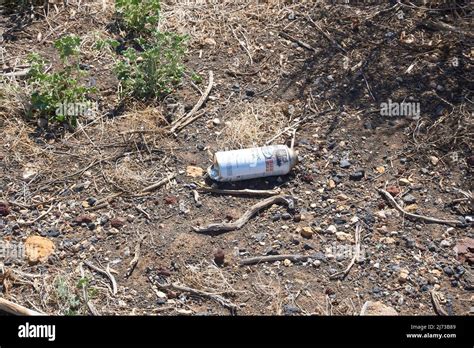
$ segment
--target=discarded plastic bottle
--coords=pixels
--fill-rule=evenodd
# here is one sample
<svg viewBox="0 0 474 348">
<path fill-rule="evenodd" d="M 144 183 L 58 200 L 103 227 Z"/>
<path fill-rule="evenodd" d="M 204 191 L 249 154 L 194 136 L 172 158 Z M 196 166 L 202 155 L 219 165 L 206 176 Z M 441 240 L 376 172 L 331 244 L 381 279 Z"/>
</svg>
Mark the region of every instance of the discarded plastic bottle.
<svg viewBox="0 0 474 348">
<path fill-rule="evenodd" d="M 208 173 L 211 179 L 222 182 L 237 181 L 263 177 L 285 175 L 297 164 L 297 152 L 285 145 L 274 145 L 270 146 L 220 152 L 215 153 L 214 158 L 213 165 L 208 169 Z"/>
</svg>

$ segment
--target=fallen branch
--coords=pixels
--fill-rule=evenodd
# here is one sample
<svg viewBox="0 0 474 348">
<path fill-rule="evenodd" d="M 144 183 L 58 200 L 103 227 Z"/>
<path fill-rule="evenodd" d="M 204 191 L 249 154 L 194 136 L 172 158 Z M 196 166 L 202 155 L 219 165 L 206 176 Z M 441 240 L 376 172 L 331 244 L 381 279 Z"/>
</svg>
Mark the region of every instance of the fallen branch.
<svg viewBox="0 0 474 348">
<path fill-rule="evenodd" d="M 310 255 L 292 254 L 288 254 L 286 255 L 278 255 L 260 256 L 248 258 L 240 260 L 239 264 L 242 266 L 246 265 L 250 265 L 267 262 L 283 261 L 283 260 L 287 259 L 293 262 L 303 262 L 313 257 Z"/>
<path fill-rule="evenodd" d="M 437 21 L 427 21 L 424 25 L 432 29 L 438 30 L 449 31 L 457 33 L 465 36 L 471 38 L 473 37 L 473 34 L 443 22 Z"/>
<path fill-rule="evenodd" d="M 87 261 L 84 261 L 84 264 L 90 268 L 107 277 L 110 281 L 112 285 L 112 294 L 115 296 L 117 293 L 117 285 L 116 281 L 114 277 L 110 272 L 109 266 L 108 265 L 106 270 L 104 270 L 98 267 Z"/>
<path fill-rule="evenodd" d="M 45 315 L 45 314 L 29 309 L 23 306 L 10 301 L 0 297 L 0 312 L 4 312 L 15 315 L 28 316 L 41 316 Z"/>
<path fill-rule="evenodd" d="M 382 194 L 389 202 L 394 208 L 403 214 L 408 218 L 415 220 L 421 220 L 430 223 L 444 224 L 453 226 L 464 227 L 464 225 L 461 221 L 453 220 L 444 220 L 426 216 L 424 216 L 407 212 L 402 208 L 388 192 L 382 189 L 378 189 L 378 192 Z"/>
<path fill-rule="evenodd" d="M 217 223 L 211 224 L 206 227 L 193 227 L 194 231 L 198 233 L 205 233 L 209 232 L 220 233 L 236 230 L 241 228 L 256 214 L 261 210 L 273 205 L 274 204 L 284 204 L 288 205 L 291 210 L 294 206 L 294 202 L 291 197 L 279 195 L 268 198 L 258 203 L 253 206 L 242 215 L 239 219 L 234 222 L 228 223 Z"/>
<path fill-rule="evenodd" d="M 43 218 L 44 217 L 52 210 L 53 206 L 52 204 L 47 211 L 43 213 L 35 219 L 34 220 L 21 223 L 18 224 L 21 226 L 27 226 L 32 225 Z"/>
<path fill-rule="evenodd" d="M 447 316 L 449 315 L 444 309 L 441 305 L 440 300 L 441 295 L 437 292 L 433 290 L 431 292 L 431 299 L 436 313 L 441 316 Z"/>
<path fill-rule="evenodd" d="M 283 38 L 294 42 L 299 45 L 299 46 L 311 51 L 316 52 L 318 51 L 313 47 L 306 43 L 300 40 L 295 38 L 284 32 L 280 32 L 279 35 Z"/>
<path fill-rule="evenodd" d="M 5 77 L 23 77 L 29 74 L 30 68 L 29 68 L 21 70 L 1 74 Z"/>
<path fill-rule="evenodd" d="M 180 132 L 183 128 L 192 123 L 199 118 L 204 115 L 205 112 L 203 110 L 199 112 L 196 115 L 191 118 L 187 118 L 185 121 L 178 126 L 174 133 L 176 133 Z"/>
<path fill-rule="evenodd" d="M 140 255 L 141 243 L 142 243 L 144 239 L 144 235 L 139 238 L 139 240 L 135 247 L 134 256 L 130 263 L 129 262 L 129 267 L 126 273 L 125 277 L 128 278 L 133 272 L 139 260 Z"/>
<path fill-rule="evenodd" d="M 236 314 L 235 313 L 238 307 L 237 305 L 220 295 L 219 294 L 211 293 L 204 291 L 176 284 L 172 284 L 164 285 L 157 283 L 155 283 L 156 286 L 163 289 L 171 289 L 177 291 L 187 292 L 195 295 L 208 298 L 217 302 L 226 308 L 230 310 L 232 314 Z"/>
<path fill-rule="evenodd" d="M 213 71 L 209 71 L 209 82 L 207 88 L 191 111 L 187 114 L 180 117 L 176 120 L 173 123 L 170 132 L 173 133 L 179 128 L 185 123 L 187 123 L 184 125 L 190 124 L 186 122 L 191 120 L 191 118 L 193 122 L 196 119 L 192 119 L 193 115 L 200 109 L 207 99 L 212 89 L 214 84 L 214 80 Z"/>
<path fill-rule="evenodd" d="M 281 193 L 281 191 L 279 188 L 274 190 L 260 190 L 244 189 L 240 190 L 220 189 L 208 187 L 198 187 L 197 190 L 201 192 L 206 192 L 220 194 L 228 195 L 247 196 L 265 197 L 277 195 Z"/>
<path fill-rule="evenodd" d="M 307 15 L 305 16 L 307 19 L 307 20 L 330 42 L 334 46 L 345 54 L 347 54 L 347 51 L 334 39 L 327 33 L 315 22 Z"/>
<path fill-rule="evenodd" d="M 347 275 L 355 263 L 355 262 L 360 256 L 361 243 L 360 240 L 360 233 L 361 229 L 360 225 L 356 225 L 355 236 L 355 241 L 356 247 L 354 253 L 354 255 L 346 269 L 344 271 L 340 272 L 330 275 L 330 279 L 334 279 L 339 278 L 344 279 Z"/>
<path fill-rule="evenodd" d="M 143 189 L 142 188 L 141 194 L 143 194 L 154 190 L 162 186 L 168 182 L 172 179 L 176 177 L 177 175 L 178 174 L 175 173 L 171 174 L 159 181 Z"/>
</svg>

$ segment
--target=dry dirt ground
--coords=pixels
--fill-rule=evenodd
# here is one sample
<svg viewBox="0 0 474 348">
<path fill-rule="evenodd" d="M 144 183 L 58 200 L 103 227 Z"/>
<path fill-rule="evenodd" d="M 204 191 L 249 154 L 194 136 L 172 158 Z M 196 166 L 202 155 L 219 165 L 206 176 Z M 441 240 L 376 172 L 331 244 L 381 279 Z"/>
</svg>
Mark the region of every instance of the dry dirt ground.
<svg viewBox="0 0 474 348">
<path fill-rule="evenodd" d="M 49 259 L 33 263 L 21 258 L 0 259 L 0 296 L 34 310 L 51 314 L 268 315 L 359 315 L 365 301 L 380 301 L 402 315 L 469 314 L 473 306 L 472 206 L 472 70 L 474 54 L 469 23 L 472 8 L 460 1 L 442 5 L 388 3 L 379 5 L 335 5 L 322 1 L 187 2 L 163 2 L 161 29 L 189 34 L 186 67 L 202 76 L 202 84 L 195 85 L 188 74 L 179 88 L 164 100 L 153 102 L 120 102 L 112 67 L 117 53 L 92 51 L 93 43 L 100 38 L 112 38 L 113 8 L 109 1 L 87 1 L 21 14 L 5 11 L 0 18 L 2 74 L 21 70 L 27 54 L 34 51 L 48 57 L 55 68 L 54 40 L 69 32 L 82 36 L 82 52 L 98 87 L 99 114 L 92 120 L 82 120 L 73 132 L 39 126 L 24 117 L 28 90 L 22 77 L 4 77 L 0 91 L 0 209 L 0 232 L 3 242 L 21 246 L 28 236 L 41 236 L 55 243 Z M 258 213 L 240 230 L 217 234 L 197 234 L 192 227 L 234 220 L 263 198 L 200 193 L 196 203 L 194 189 L 210 184 L 205 178 L 188 176 L 189 165 L 207 169 L 215 151 L 262 145 L 276 136 L 272 143 L 289 144 L 294 134 L 300 162 L 289 175 L 213 186 L 230 189 L 278 189 L 295 200 L 295 209 L 275 205 Z M 176 135 L 169 134 L 169 122 L 193 108 L 207 85 L 210 70 L 214 75 L 214 85 L 199 118 Z M 389 101 L 420 103 L 420 117 L 381 116 L 381 106 Z M 377 190 L 388 189 L 407 212 L 460 222 L 453 226 L 410 219 L 396 210 Z M 290 254 L 310 255 L 306 261 L 281 260 L 242 266 L 238 263 L 247 257 Z M 333 276 L 352 263 L 356 226 L 360 226 L 361 255 L 345 276 Z M 172 174 L 177 174 L 161 187 L 140 196 L 142 189 Z"/>
</svg>

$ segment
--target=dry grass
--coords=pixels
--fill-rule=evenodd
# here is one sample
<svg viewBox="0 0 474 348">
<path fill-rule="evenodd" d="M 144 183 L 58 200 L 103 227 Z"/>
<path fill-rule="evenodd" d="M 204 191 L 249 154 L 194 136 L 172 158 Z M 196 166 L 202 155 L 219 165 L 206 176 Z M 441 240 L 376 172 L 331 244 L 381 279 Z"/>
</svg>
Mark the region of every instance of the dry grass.
<svg viewBox="0 0 474 348">
<path fill-rule="evenodd" d="M 286 105 L 283 103 L 265 102 L 247 103 L 242 101 L 241 105 L 236 106 L 237 109 L 242 109 L 242 111 L 235 115 L 232 114 L 232 109 L 228 114 L 228 118 L 226 118 L 225 127 L 219 135 L 217 140 L 223 147 L 231 149 L 243 148 L 257 146 L 261 146 L 270 138 L 287 125 L 288 120 L 285 114 Z"/>
<path fill-rule="evenodd" d="M 282 283 L 280 277 L 276 276 L 274 277 L 270 277 L 263 275 L 261 271 L 257 271 L 255 275 L 256 279 L 251 282 L 252 288 L 257 295 L 261 297 L 265 298 L 263 305 L 265 305 L 269 312 L 278 315 L 282 315 L 282 307 L 285 299 L 285 295 Z"/>
<path fill-rule="evenodd" d="M 240 292 L 234 288 L 232 284 L 233 283 L 232 276 L 225 270 L 204 260 L 198 264 L 192 265 L 186 265 L 181 281 L 186 285 L 193 288 L 217 294 L 232 294 Z"/>
<path fill-rule="evenodd" d="M 9 79 L 0 77 L 0 120 L 10 118 L 19 118 L 24 117 L 28 109 L 28 89 L 26 85 L 21 83 L 13 78 Z"/>
</svg>

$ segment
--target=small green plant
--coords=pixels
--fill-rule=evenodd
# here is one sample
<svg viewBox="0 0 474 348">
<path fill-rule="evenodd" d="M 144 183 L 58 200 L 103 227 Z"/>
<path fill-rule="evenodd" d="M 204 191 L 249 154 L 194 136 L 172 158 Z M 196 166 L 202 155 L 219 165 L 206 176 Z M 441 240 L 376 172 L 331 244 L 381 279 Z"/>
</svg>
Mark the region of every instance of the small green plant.
<svg viewBox="0 0 474 348">
<path fill-rule="evenodd" d="M 106 50 L 116 50 L 117 48 L 120 44 L 117 40 L 111 39 L 99 39 L 101 40 L 97 40 L 93 48 L 99 51 Z"/>
<path fill-rule="evenodd" d="M 64 309 L 64 315 L 78 315 L 78 310 L 80 306 L 80 300 L 79 296 L 73 293 L 68 284 L 66 278 L 60 276 L 55 279 L 55 291 L 57 298 L 60 302 L 61 305 Z"/>
<path fill-rule="evenodd" d="M 31 105 L 30 116 L 41 117 L 61 122 L 65 122 L 74 127 L 77 123 L 77 115 L 63 111 L 69 109 L 61 106 L 68 105 L 75 105 L 79 103 L 87 103 L 87 95 L 96 91 L 94 87 L 88 86 L 83 82 L 84 77 L 86 73 L 80 69 L 79 60 L 79 56 L 80 38 L 72 35 L 66 36 L 58 40 L 54 44 L 60 56 L 63 67 L 61 70 L 54 72 L 47 72 L 45 60 L 39 55 L 35 53 L 29 55 L 29 60 L 31 67 L 29 73 L 28 80 L 29 84 L 33 91 L 31 95 Z"/>
<path fill-rule="evenodd" d="M 123 22 L 127 30 L 136 34 L 146 33 L 154 28 L 158 24 L 161 6 L 159 0 L 116 0 L 115 5 L 116 11 Z"/>
<path fill-rule="evenodd" d="M 199 74 L 193 71 L 191 71 L 191 75 L 190 76 L 192 81 L 197 84 L 201 84 L 203 80 L 202 76 Z"/>
<path fill-rule="evenodd" d="M 93 288 L 90 287 L 90 278 L 86 277 L 81 277 L 83 278 L 80 278 L 77 284 L 78 289 L 82 290 L 85 289 L 87 290 L 87 295 L 89 298 L 93 298 L 97 296 L 97 289 Z"/>
<path fill-rule="evenodd" d="M 172 92 L 175 87 L 180 83 L 184 72 L 184 66 L 182 62 L 185 52 L 185 36 L 167 32 L 165 33 L 154 31 L 148 41 L 142 38 L 136 40 L 136 43 L 143 49 L 139 51 L 134 48 L 128 48 L 123 54 L 124 58 L 116 63 L 115 70 L 122 87 L 122 96 L 131 96 L 140 99 L 148 99 L 158 97 L 162 97 Z"/>
</svg>

